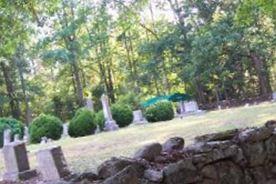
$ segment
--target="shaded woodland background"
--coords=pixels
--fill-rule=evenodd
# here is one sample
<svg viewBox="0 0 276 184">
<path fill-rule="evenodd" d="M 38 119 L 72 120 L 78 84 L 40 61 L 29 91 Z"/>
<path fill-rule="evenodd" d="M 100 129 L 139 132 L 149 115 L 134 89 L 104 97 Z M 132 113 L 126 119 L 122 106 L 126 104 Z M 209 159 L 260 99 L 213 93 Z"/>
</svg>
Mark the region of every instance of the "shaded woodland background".
<svg viewBox="0 0 276 184">
<path fill-rule="evenodd" d="M 41 113 L 53 114 L 65 121 L 71 118 L 77 108 L 84 106 L 86 97 L 94 100 L 96 110 L 100 109 L 100 97 L 104 92 L 108 95 L 112 103 L 138 97 L 142 101 L 152 96 L 170 94 L 174 92 L 180 92 L 189 94 L 195 98 L 201 106 L 213 104 L 217 105 L 224 101 L 266 100 L 270 98 L 273 90 L 276 90 L 275 39 L 275 2 L 271 0 L 154 0 L 110 0 L 96 1 L 74 0 L 31 0 L 27 1 L 17 0 L 12 1 L 0 0 L 0 116 L 11 116 L 27 123 L 34 117 Z"/>
</svg>

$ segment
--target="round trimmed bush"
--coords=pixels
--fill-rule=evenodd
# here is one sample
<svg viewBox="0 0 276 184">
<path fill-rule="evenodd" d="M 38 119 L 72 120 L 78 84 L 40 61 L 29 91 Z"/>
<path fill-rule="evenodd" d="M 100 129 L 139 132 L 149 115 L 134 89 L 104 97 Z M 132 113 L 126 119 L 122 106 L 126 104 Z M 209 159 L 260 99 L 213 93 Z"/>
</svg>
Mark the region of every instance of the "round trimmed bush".
<svg viewBox="0 0 276 184">
<path fill-rule="evenodd" d="M 127 126 L 132 123 L 133 117 L 132 111 L 130 107 L 128 105 L 120 104 L 115 104 L 111 106 L 111 111 L 113 118 L 119 126 L 119 127 L 123 127 Z"/>
<path fill-rule="evenodd" d="M 62 121 L 58 118 L 54 116 L 50 115 L 41 114 L 36 118 L 34 119 L 30 126 L 30 139 L 32 143 L 38 143 L 40 142 L 42 137 L 45 137 L 50 138 L 54 140 L 56 140 L 60 139 L 63 130 Z"/>
<path fill-rule="evenodd" d="M 0 147 L 4 146 L 3 145 L 3 137 L 4 131 L 5 129 L 9 129 L 11 130 L 11 134 L 13 138 L 13 135 L 18 134 L 22 139 L 24 132 L 24 127 L 23 123 L 15 119 L 11 118 L 0 118 Z"/>
<path fill-rule="evenodd" d="M 166 121 L 169 120 L 173 119 L 174 115 L 173 107 L 171 103 L 169 102 L 159 102 L 147 108 L 146 107 L 145 115 L 146 119 L 150 122 Z"/>
<path fill-rule="evenodd" d="M 83 136 L 90 135 L 96 131 L 97 126 L 95 118 L 95 114 L 90 110 L 85 108 L 82 108 L 78 109 L 73 118 L 70 122 L 69 125 L 69 135 L 72 137 L 79 137 Z"/>
</svg>

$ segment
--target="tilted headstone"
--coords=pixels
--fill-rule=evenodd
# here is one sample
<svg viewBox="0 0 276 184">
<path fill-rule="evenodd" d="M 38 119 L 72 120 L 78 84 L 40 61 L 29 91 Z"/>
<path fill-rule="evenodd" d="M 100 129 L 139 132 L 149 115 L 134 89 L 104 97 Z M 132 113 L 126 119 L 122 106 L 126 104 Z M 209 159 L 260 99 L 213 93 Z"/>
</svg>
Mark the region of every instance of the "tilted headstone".
<svg viewBox="0 0 276 184">
<path fill-rule="evenodd" d="M 116 124 L 116 122 L 117 121 L 113 120 L 109 104 L 107 96 L 103 94 L 101 98 L 103 110 L 105 121 L 105 126 L 104 130 L 107 131 L 111 131 L 116 130 L 120 127 Z"/>
<path fill-rule="evenodd" d="M 63 126 L 63 130 L 62 137 L 67 137 L 69 135 L 68 130 L 68 123 L 64 123 Z"/>
<path fill-rule="evenodd" d="M 42 174 L 43 180 L 50 181 L 54 181 L 59 180 L 66 177 L 70 175 L 70 171 L 69 170 L 64 156 L 60 146 L 56 146 L 54 147 L 48 148 L 43 150 L 39 150 L 36 154 L 38 164 L 38 168 L 41 174 Z"/>
<path fill-rule="evenodd" d="M 3 176 L 3 179 L 7 181 L 26 180 L 27 180 L 37 175 L 35 170 L 30 170 L 30 168 L 27 154 L 26 147 L 24 142 L 13 142 L 3 147 L 3 154 L 5 165 L 6 171 Z"/>
<path fill-rule="evenodd" d="M 11 130 L 10 129 L 6 129 L 4 130 L 3 139 L 3 144 L 4 146 L 9 144 L 10 142 L 11 144 Z"/>
<path fill-rule="evenodd" d="M 90 109 L 92 112 L 94 109 L 94 107 L 93 102 L 91 98 L 87 98 L 86 101 L 86 108 Z"/>
<path fill-rule="evenodd" d="M 26 144 L 28 144 L 30 142 L 30 138 L 29 131 L 27 126 L 25 126 L 24 129 L 24 134 L 23 139 Z"/>
<path fill-rule="evenodd" d="M 133 111 L 133 124 L 143 124 L 147 123 L 147 121 L 144 117 L 141 110 L 135 110 L 137 111 Z"/>
<path fill-rule="evenodd" d="M 188 101 L 190 102 L 185 102 L 185 112 L 197 112 L 199 110 L 198 107 L 197 102 L 195 101 Z"/>
</svg>

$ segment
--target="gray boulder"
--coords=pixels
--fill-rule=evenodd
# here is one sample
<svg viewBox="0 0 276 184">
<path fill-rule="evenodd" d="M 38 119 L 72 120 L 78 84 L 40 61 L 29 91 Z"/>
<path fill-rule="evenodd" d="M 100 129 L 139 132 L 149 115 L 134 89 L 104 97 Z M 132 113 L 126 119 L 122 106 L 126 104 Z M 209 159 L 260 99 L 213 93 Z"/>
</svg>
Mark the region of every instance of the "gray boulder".
<svg viewBox="0 0 276 184">
<path fill-rule="evenodd" d="M 144 165 L 141 163 L 135 160 L 126 158 L 118 158 L 114 157 L 109 160 L 108 160 L 101 164 L 98 168 L 98 174 L 99 178 L 105 179 L 116 174 L 121 171 L 128 166 L 130 166 L 130 165 L 139 173 L 143 173 L 144 169 Z"/>
<path fill-rule="evenodd" d="M 139 184 L 139 180 L 138 175 L 136 171 L 132 166 L 129 166 L 127 167 L 121 171 L 117 173 L 117 174 L 106 179 L 102 184 Z"/>
<path fill-rule="evenodd" d="M 147 145 L 140 149 L 134 154 L 134 158 L 139 159 L 144 159 L 149 161 L 153 161 L 157 156 L 159 156 L 162 150 L 162 148 L 161 144 L 157 143 L 153 143 L 148 145 Z"/>
<path fill-rule="evenodd" d="M 167 152 L 172 152 L 174 150 L 179 150 L 183 149 L 185 143 L 183 138 L 179 137 L 173 137 L 169 139 L 163 144 L 162 149 L 162 151 Z"/>
</svg>

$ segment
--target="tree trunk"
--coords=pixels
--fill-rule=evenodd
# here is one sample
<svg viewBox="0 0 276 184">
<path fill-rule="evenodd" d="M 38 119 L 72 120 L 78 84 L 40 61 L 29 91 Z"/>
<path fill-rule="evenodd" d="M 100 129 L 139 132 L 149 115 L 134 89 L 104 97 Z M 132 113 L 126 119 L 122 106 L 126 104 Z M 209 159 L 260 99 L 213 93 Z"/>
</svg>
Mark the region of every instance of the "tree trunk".
<svg viewBox="0 0 276 184">
<path fill-rule="evenodd" d="M 17 66 L 20 79 L 21 87 L 23 94 L 25 106 L 25 121 L 26 125 L 30 125 L 28 124 L 31 123 L 32 119 L 32 112 L 29 105 L 29 98 L 26 93 L 26 85 L 25 80 L 23 74 L 22 66 L 19 61 L 15 58 L 16 62 L 16 66 Z"/>
<path fill-rule="evenodd" d="M 265 66 L 264 62 L 259 56 L 252 52 L 250 53 L 250 57 L 252 61 L 257 74 L 258 78 L 259 85 L 260 95 L 266 97 L 270 96 L 272 90 L 271 87 L 270 83 L 269 78 L 268 72 Z"/>
<path fill-rule="evenodd" d="M 79 69 L 78 65 L 76 61 L 73 61 L 72 63 L 73 71 L 76 87 L 78 104 L 80 107 L 84 106 L 83 91 L 82 84 L 81 82 Z"/>
<path fill-rule="evenodd" d="M 20 112 L 19 103 L 16 96 L 15 92 L 15 88 L 13 84 L 13 82 L 11 78 L 11 72 L 9 66 L 7 66 L 4 62 L 0 62 L 0 63 L 2 70 L 6 86 L 7 94 L 8 92 L 9 101 L 12 117 L 19 119 L 20 117 Z"/>
<path fill-rule="evenodd" d="M 201 83 L 199 81 L 195 81 L 195 85 L 198 99 L 199 99 L 199 103 L 203 104 L 207 103 L 206 102 L 204 95 L 204 94 Z"/>
</svg>

